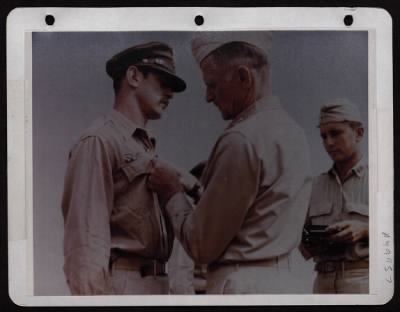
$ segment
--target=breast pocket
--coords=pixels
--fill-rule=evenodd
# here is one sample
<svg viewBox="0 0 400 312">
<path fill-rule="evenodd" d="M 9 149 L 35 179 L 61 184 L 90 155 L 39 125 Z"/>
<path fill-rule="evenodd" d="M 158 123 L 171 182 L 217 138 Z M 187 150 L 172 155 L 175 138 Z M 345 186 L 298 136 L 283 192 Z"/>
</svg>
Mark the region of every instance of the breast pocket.
<svg viewBox="0 0 400 312">
<path fill-rule="evenodd" d="M 147 186 L 147 177 L 150 172 L 152 156 L 150 155 L 138 153 L 136 154 L 130 154 L 122 160 L 118 170 L 114 175 L 114 187 L 115 205 L 128 205 L 140 210 L 140 207 L 146 207 L 152 204 L 153 200 L 153 195 Z"/>
<path fill-rule="evenodd" d="M 356 219 L 361 221 L 365 221 L 368 220 L 369 214 L 369 206 L 366 204 L 361 203 L 347 202 L 349 203 L 345 203 L 345 212 L 350 219 Z"/>
<path fill-rule="evenodd" d="M 124 173 L 129 183 L 130 182 L 131 182 L 139 176 L 144 175 L 149 173 L 151 168 L 151 161 L 152 157 L 148 155 L 146 155 L 142 153 L 138 153 L 133 155 L 128 154 L 125 158 L 123 164 L 121 165 L 121 169 L 123 173 Z"/>
<path fill-rule="evenodd" d="M 126 153 L 120 163 L 117 170 L 114 174 L 114 193 L 117 199 L 121 195 L 122 195 L 128 191 L 129 187 L 134 181 L 140 177 L 142 178 L 150 172 L 151 166 L 151 161 L 152 157 L 139 153 Z"/>
<path fill-rule="evenodd" d="M 310 203 L 309 216 L 309 217 L 311 224 L 316 225 L 328 225 L 332 222 L 332 218 L 334 206 L 332 202 L 325 200 L 320 200 L 318 201 L 313 201 Z"/>
</svg>

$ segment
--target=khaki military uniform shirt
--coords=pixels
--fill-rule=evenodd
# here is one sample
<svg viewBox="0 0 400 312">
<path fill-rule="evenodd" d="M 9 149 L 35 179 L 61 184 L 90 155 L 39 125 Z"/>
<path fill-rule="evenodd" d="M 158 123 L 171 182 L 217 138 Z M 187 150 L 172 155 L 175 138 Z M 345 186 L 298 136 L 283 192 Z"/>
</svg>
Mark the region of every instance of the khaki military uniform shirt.
<svg viewBox="0 0 400 312">
<path fill-rule="evenodd" d="M 77 144 L 71 150 L 65 179 L 62 209 L 65 225 L 64 248 L 65 263 L 64 269 L 72 294 L 99 294 L 110 293 L 109 263 L 112 251 L 127 253 L 152 259 L 167 260 L 172 248 L 172 228 L 161 212 L 157 198 L 147 187 L 146 182 L 150 167 L 150 161 L 155 155 L 154 147 L 155 141 L 151 138 L 146 130 L 137 126 L 120 113 L 114 110 L 96 121 L 80 138 Z"/>
<path fill-rule="evenodd" d="M 260 260 L 287 254 L 298 245 L 306 216 L 311 190 L 311 182 L 309 148 L 303 131 L 280 106 L 276 99 L 268 101 L 263 99 L 240 114 L 227 128 L 217 141 L 210 156 L 203 176 L 204 192 L 194 211 L 182 192 L 174 195 L 167 204 L 167 210 L 172 220 L 175 233 L 191 257 L 198 263 L 203 263 Z"/>
<path fill-rule="evenodd" d="M 365 160 L 362 160 L 353 167 L 343 184 L 334 168 L 332 168 L 327 172 L 313 179 L 313 187 L 308 216 L 307 223 L 315 225 L 330 225 L 337 222 L 345 220 L 357 220 L 368 223 L 369 217 L 368 196 L 369 192 L 368 177 L 368 167 Z M 336 248 L 327 253 L 314 255 L 315 262 L 335 260 L 353 260 L 368 259 L 369 249 L 367 240 L 363 240 L 352 244 L 346 244 L 346 249 Z"/>
</svg>

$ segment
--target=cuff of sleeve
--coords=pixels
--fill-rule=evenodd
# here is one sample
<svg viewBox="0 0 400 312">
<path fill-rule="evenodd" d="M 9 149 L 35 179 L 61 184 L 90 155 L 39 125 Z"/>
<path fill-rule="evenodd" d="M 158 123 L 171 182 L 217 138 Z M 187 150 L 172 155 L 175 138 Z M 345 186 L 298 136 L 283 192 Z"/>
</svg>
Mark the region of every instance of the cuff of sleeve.
<svg viewBox="0 0 400 312">
<path fill-rule="evenodd" d="M 178 217 L 180 213 L 181 213 L 183 208 L 181 207 L 185 207 L 189 205 L 188 201 L 186 197 L 183 192 L 179 192 L 175 194 L 168 200 L 168 201 L 166 205 L 166 210 L 168 214 L 171 218 Z"/>
<path fill-rule="evenodd" d="M 186 240 L 184 226 L 188 218 L 193 210 L 193 208 L 190 202 L 184 193 L 177 193 L 167 202 L 166 209 L 168 215 L 171 221 L 173 226 L 174 232 L 178 239 L 182 243 Z"/>
</svg>

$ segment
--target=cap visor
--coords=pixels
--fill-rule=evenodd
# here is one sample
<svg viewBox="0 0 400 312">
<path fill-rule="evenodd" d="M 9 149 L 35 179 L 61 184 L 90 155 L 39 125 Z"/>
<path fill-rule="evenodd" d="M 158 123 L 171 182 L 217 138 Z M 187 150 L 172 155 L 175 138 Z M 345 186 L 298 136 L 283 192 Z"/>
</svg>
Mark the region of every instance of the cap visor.
<svg viewBox="0 0 400 312">
<path fill-rule="evenodd" d="M 170 87 L 173 92 L 181 92 L 185 90 L 186 88 L 186 84 L 184 80 L 166 71 L 160 70 L 159 71 L 164 77 L 163 82 L 169 87 Z"/>
</svg>

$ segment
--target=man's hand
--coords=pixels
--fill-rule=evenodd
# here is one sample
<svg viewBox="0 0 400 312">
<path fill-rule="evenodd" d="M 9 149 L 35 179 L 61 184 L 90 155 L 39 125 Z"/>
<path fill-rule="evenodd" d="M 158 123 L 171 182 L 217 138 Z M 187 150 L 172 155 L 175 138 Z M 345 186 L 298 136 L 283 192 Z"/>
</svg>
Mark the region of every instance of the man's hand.
<svg viewBox="0 0 400 312">
<path fill-rule="evenodd" d="M 171 165 L 165 162 L 155 159 L 152 162 L 152 167 L 150 175 L 147 184 L 150 189 L 158 194 L 160 201 L 164 204 L 166 204 L 170 198 L 174 195 L 179 192 L 183 192 L 183 187 L 180 181 L 180 173 Z"/>
<path fill-rule="evenodd" d="M 337 242 L 349 243 L 353 243 L 365 238 L 369 237 L 368 223 L 356 220 L 343 220 L 345 221 L 338 222 L 329 226 L 326 230 L 327 233 L 330 234 L 326 239 Z"/>
</svg>

